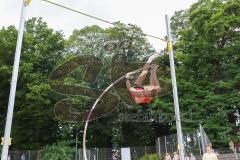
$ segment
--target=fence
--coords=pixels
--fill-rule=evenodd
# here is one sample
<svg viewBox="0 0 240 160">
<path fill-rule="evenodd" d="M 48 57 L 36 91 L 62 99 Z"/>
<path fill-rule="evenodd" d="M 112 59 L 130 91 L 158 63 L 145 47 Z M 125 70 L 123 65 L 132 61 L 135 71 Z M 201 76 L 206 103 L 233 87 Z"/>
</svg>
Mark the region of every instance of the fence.
<svg viewBox="0 0 240 160">
<path fill-rule="evenodd" d="M 171 155 L 178 150 L 178 145 L 177 136 L 175 133 L 174 135 L 164 136 L 156 139 L 156 146 L 135 147 L 119 148 L 88 148 L 87 152 L 87 156 L 88 160 L 140 160 L 144 155 L 149 154 L 155 153 L 159 155 L 159 160 L 160 158 L 164 159 L 165 154 L 168 153 Z M 196 156 L 197 160 L 200 160 L 204 152 L 205 152 L 206 144 L 209 144 L 210 142 L 207 135 L 204 131 L 201 125 L 198 131 L 193 133 L 188 133 L 183 135 L 185 152 L 186 155 L 191 152 Z M 27 158 L 24 160 L 40 160 L 41 155 L 41 151 L 10 151 L 11 160 L 20 160 L 22 153 Z M 214 150 L 220 154 L 219 156 L 221 160 L 238 160 L 240 150 L 235 150 L 235 152 L 228 149 L 223 149 L 219 150 Z M 83 150 L 78 148 L 79 149 L 75 149 L 75 153 L 71 156 L 75 158 L 72 160 L 84 160 L 83 154 Z"/>
<path fill-rule="evenodd" d="M 88 160 L 130 160 L 125 158 L 121 155 L 123 150 L 119 148 L 120 149 L 104 148 L 91 148 L 93 149 L 88 149 L 87 154 L 87 156 Z M 158 153 L 155 146 L 149 146 L 145 147 L 135 147 L 125 148 L 128 150 L 129 148 L 131 160 L 140 160 L 140 158 L 147 154 L 156 153 Z M 41 152 L 39 151 L 12 151 L 10 152 L 11 158 L 11 160 L 20 160 L 21 155 L 24 154 L 26 158 L 26 160 L 40 160 Z M 240 150 L 236 151 L 238 152 L 237 154 L 228 149 L 223 149 L 219 150 L 215 149 L 216 152 L 219 153 L 219 160 L 240 160 Z M 74 153 L 73 157 L 76 157 L 72 160 L 84 160 L 83 155 L 83 151 L 82 149 L 78 149 L 78 153 L 76 154 Z M 195 155 L 197 159 L 197 160 L 201 160 L 201 156 L 197 151 Z M 165 153 L 161 153 L 161 155 L 162 159 L 165 155 Z M 169 150 L 169 153 L 171 153 L 172 150 Z"/>
<path fill-rule="evenodd" d="M 185 154 L 187 155 L 190 153 L 192 153 L 197 156 L 201 157 L 203 153 L 205 153 L 206 152 L 205 147 L 206 149 L 206 145 L 211 143 L 207 135 L 203 129 L 201 125 L 200 125 L 199 129 L 196 132 L 192 133 L 187 133 L 183 135 L 184 144 Z M 160 137 L 159 136 L 156 140 L 156 144 L 157 152 L 159 155 L 163 155 L 167 153 L 173 154 L 174 152 L 178 150 L 178 144 L 177 135 L 175 134 L 166 136 Z"/>
<path fill-rule="evenodd" d="M 88 160 L 138 160 L 145 155 L 155 153 L 159 155 L 159 157 L 164 158 L 164 157 L 166 153 L 170 153 L 172 155 L 174 151 L 177 151 L 177 145 L 178 143 L 176 134 L 172 135 L 157 138 L 156 142 L 156 146 L 135 147 L 121 148 L 88 148 L 87 152 L 87 156 Z M 183 138 L 185 143 L 184 144 L 186 153 L 192 152 L 195 156 L 201 157 L 202 154 L 201 149 L 202 144 L 201 142 L 205 140 L 208 140 L 207 135 L 202 136 L 203 132 L 197 131 L 198 132 L 185 134 Z M 37 151 L 27 151 L 23 152 L 19 151 L 14 151 L 16 152 L 10 152 L 11 158 L 11 160 L 19 160 L 21 155 L 24 154 L 26 158 L 26 160 L 40 160 L 41 154 L 41 152 Z M 83 150 L 78 148 L 79 149 L 75 149 L 75 152 L 73 156 L 75 160 L 84 160 L 83 154 Z M 207 143 L 209 142 L 204 142 Z"/>
<path fill-rule="evenodd" d="M 88 160 L 123 160 L 121 159 L 128 160 L 138 160 L 142 157 L 147 154 L 156 153 L 156 147 L 154 146 L 146 146 L 144 147 L 133 147 L 113 149 L 114 148 L 91 148 L 87 150 L 87 156 Z M 20 160 L 22 155 L 24 155 L 25 159 L 26 160 L 42 160 L 40 159 L 41 155 L 41 152 L 39 151 L 32 151 L 28 150 L 30 151 L 12 151 L 8 154 L 10 154 L 11 160 Z M 78 149 L 76 154 L 75 152 L 72 157 L 75 157 L 74 160 L 84 160 L 83 154 L 83 150 L 82 149 Z M 125 151 L 128 151 L 129 156 L 125 155 L 128 153 Z M 128 157 L 131 159 L 128 159 L 124 158 L 124 157 Z"/>
</svg>

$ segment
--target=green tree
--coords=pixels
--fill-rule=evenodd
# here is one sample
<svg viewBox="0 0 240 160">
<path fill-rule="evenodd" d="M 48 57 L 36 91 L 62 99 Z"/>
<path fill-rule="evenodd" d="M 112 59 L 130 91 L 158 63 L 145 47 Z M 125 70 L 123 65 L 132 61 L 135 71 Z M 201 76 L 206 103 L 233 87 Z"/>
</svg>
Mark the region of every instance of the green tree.
<svg viewBox="0 0 240 160">
<path fill-rule="evenodd" d="M 89 84 L 89 87 L 98 88 L 103 90 L 109 85 L 117 78 L 120 76 L 122 76 L 120 71 L 112 69 L 117 65 L 113 66 L 114 61 L 113 57 L 120 55 L 118 61 L 126 60 L 133 63 L 144 60 L 154 51 L 147 40 L 140 28 L 135 25 L 130 24 L 126 25 L 119 22 L 117 22 L 115 26 L 108 28 L 104 30 L 97 26 L 89 26 L 79 30 L 75 30 L 68 40 L 67 44 L 68 52 L 77 55 L 90 55 L 98 57 L 102 60 L 103 64 L 102 70 L 97 77 L 97 83 L 93 85 Z M 88 145 L 91 146 L 96 146 L 97 143 L 100 146 L 114 146 L 116 147 L 120 145 L 130 145 L 130 141 L 132 145 L 140 145 L 149 144 L 155 141 L 152 132 L 152 127 L 148 127 L 150 124 L 139 124 L 123 123 L 119 122 L 118 115 L 117 111 L 112 113 L 100 119 L 95 120 L 91 123 L 88 136 L 90 137 Z M 145 127 L 150 128 L 146 131 L 146 135 L 141 134 L 142 130 Z M 123 104 L 119 104 L 116 109 L 120 110 L 123 106 Z M 132 140 L 131 139 L 134 135 L 138 137 Z M 119 85 L 124 84 L 123 80 Z M 107 107 L 115 107 L 117 106 L 104 106 Z M 135 130 L 130 133 L 129 135 L 130 130 Z M 98 136 L 100 132 L 102 136 Z M 143 141 L 139 141 L 140 138 Z"/>
<path fill-rule="evenodd" d="M 178 61 L 181 62 L 177 69 L 179 92 L 183 123 L 183 128 L 189 131 L 197 127 L 198 122 L 202 122 L 205 129 L 210 139 L 215 145 L 219 146 L 223 144 L 227 145 L 227 143 L 230 139 L 234 139 L 235 134 L 233 132 L 235 129 L 239 130 L 239 126 L 236 126 L 236 116 L 233 115 L 240 109 L 238 95 L 239 89 L 236 85 L 240 70 L 239 63 L 239 46 L 240 2 L 236 0 L 200 0 L 185 11 L 177 12 L 172 19 L 172 24 L 173 32 L 178 39 L 175 43 L 175 47 Z M 181 24 L 188 21 L 187 25 Z"/>
<path fill-rule="evenodd" d="M 161 160 L 161 159 L 158 154 L 149 154 L 147 155 L 146 155 L 140 158 L 140 160 Z"/>
<path fill-rule="evenodd" d="M 40 159 L 41 160 L 70 160 L 74 159 L 74 155 L 75 151 L 71 146 L 70 147 L 68 142 L 59 142 L 59 143 L 51 145 L 52 146 L 48 145 L 41 150 Z"/>
<path fill-rule="evenodd" d="M 51 89 L 48 83 L 48 76 L 55 66 L 63 59 L 64 41 L 63 36 L 60 32 L 56 32 L 48 27 L 47 24 L 40 19 L 34 18 L 26 21 L 24 35 L 22 52 L 16 97 L 12 133 L 13 143 L 12 147 L 20 149 L 37 149 L 47 144 L 55 142 L 56 140 L 58 128 L 57 123 L 54 118 L 53 107 L 56 101 L 57 96 Z M 1 128 L 0 134 L 3 135 L 3 129 L 5 125 L 5 121 L 10 82 L 17 35 L 17 30 L 11 26 L 7 28 L 2 28 L 0 31 L 0 43 L 1 47 L 0 52 L 0 68 L 1 86 L 0 84 L 1 92 L 0 94 L 1 98 Z"/>
</svg>

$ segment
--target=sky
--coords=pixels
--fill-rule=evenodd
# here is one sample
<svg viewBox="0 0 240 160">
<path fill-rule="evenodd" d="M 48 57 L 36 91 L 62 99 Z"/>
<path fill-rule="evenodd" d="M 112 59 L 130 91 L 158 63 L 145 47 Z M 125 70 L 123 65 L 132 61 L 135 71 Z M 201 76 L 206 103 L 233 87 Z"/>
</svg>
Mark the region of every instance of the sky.
<svg viewBox="0 0 240 160">
<path fill-rule="evenodd" d="M 177 11 L 189 8 L 196 0 L 50 0 L 50 1 L 61 4 L 79 11 L 113 22 L 120 21 L 127 24 L 129 23 L 134 24 L 138 26 L 142 29 L 144 33 L 152 35 L 163 38 L 166 34 L 165 14 L 172 16 L 176 10 Z M 33 17 L 43 17 L 43 20 L 47 22 L 50 27 L 56 30 L 62 30 L 67 39 L 71 34 L 74 29 L 80 29 L 86 26 L 93 25 L 98 25 L 103 28 L 111 27 L 111 25 L 100 21 L 95 20 L 85 16 L 66 10 L 45 2 L 41 0 L 31 0 L 31 2 L 27 9 L 26 19 Z M 21 8 L 23 0 L 0 0 L 0 27 L 4 26 L 15 25 L 18 29 L 20 18 Z M 152 44 L 155 49 L 159 51 L 165 47 L 165 43 L 153 38 L 148 37 L 149 42 Z"/>
</svg>

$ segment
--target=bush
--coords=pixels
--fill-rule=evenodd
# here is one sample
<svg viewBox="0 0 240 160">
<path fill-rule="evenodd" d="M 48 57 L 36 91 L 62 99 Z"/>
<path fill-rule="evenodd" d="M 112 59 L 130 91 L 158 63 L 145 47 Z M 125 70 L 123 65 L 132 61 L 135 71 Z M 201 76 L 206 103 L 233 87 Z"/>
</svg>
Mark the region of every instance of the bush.
<svg viewBox="0 0 240 160">
<path fill-rule="evenodd" d="M 74 158 L 74 156 L 75 150 L 69 146 L 69 144 L 65 142 L 60 142 L 60 143 L 49 146 L 47 146 L 41 150 L 40 159 L 41 160 L 73 160 Z"/>
<path fill-rule="evenodd" d="M 140 158 L 140 160 L 161 160 L 161 159 L 158 154 L 148 154 Z"/>
</svg>

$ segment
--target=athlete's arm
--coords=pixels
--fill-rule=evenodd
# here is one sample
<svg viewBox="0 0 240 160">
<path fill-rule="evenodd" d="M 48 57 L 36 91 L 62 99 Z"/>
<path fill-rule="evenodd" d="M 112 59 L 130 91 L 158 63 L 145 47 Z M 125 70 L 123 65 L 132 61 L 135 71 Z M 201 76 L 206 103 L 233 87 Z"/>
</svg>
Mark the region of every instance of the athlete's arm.
<svg viewBox="0 0 240 160">
<path fill-rule="evenodd" d="M 142 94 L 146 97 L 153 97 L 152 94 L 152 89 L 146 88 L 145 87 L 143 92 L 142 90 L 143 93 Z"/>
<path fill-rule="evenodd" d="M 152 94 L 154 97 L 158 95 L 159 91 L 161 91 L 161 87 L 159 86 L 154 86 L 154 89 L 152 90 Z"/>
<path fill-rule="evenodd" d="M 143 94 L 147 97 L 156 97 L 158 94 L 160 90 L 160 87 L 155 87 L 157 86 L 153 87 L 146 86 L 145 88 L 144 86 L 144 92 L 143 90 L 144 93 Z"/>
<path fill-rule="evenodd" d="M 126 79 L 126 84 L 128 91 L 131 87 L 131 83 L 129 79 Z"/>
<path fill-rule="evenodd" d="M 129 77 L 130 79 L 130 73 L 127 73 L 126 76 L 126 84 L 128 91 L 131 87 L 131 83 Z"/>
</svg>

